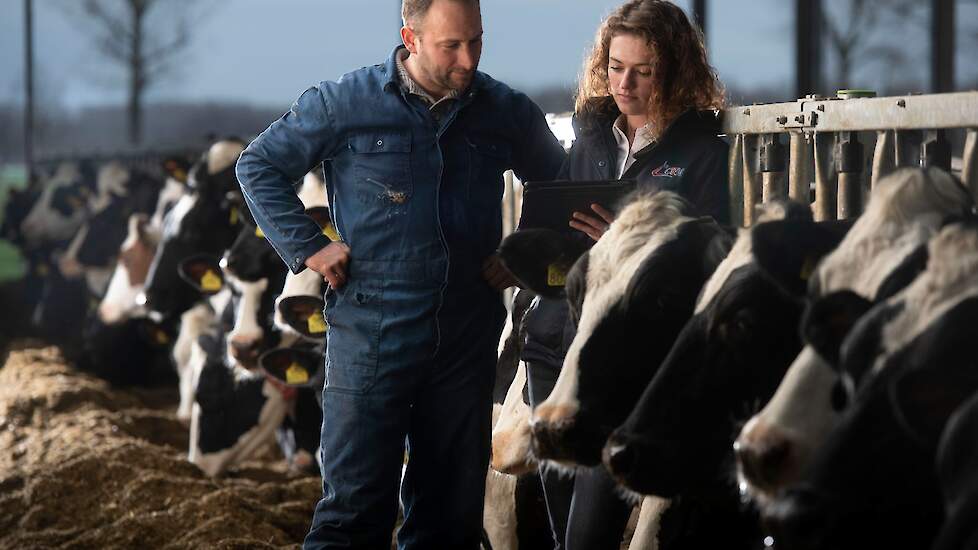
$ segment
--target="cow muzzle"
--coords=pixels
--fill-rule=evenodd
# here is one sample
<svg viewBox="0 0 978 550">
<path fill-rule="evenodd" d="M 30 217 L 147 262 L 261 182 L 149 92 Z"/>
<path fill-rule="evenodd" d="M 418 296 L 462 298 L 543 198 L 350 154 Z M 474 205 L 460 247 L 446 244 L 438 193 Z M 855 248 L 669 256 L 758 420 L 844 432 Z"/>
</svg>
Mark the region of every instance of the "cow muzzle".
<svg viewBox="0 0 978 550">
<path fill-rule="evenodd" d="M 798 446 L 791 438 L 776 427 L 767 423 L 760 419 L 755 418 L 747 424 L 733 445 L 733 450 L 736 458 L 738 473 L 741 479 L 741 492 L 746 496 L 752 496 L 763 500 L 796 479 L 799 467 Z"/>
</svg>

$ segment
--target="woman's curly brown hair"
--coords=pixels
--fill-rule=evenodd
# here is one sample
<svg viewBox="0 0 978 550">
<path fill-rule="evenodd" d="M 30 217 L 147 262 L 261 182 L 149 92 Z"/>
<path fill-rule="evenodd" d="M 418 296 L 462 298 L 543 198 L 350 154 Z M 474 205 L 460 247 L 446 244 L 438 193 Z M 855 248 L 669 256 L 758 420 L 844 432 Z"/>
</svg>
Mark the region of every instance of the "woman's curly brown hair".
<svg viewBox="0 0 978 550">
<path fill-rule="evenodd" d="M 613 37 L 622 34 L 629 34 L 644 38 L 653 52 L 653 76 L 655 83 L 648 105 L 649 120 L 653 135 L 657 138 L 673 120 L 688 109 L 721 109 L 725 103 L 723 87 L 709 62 L 702 34 L 689 20 L 681 8 L 665 0 L 629 0 L 609 15 L 599 27 L 593 48 L 586 60 L 576 96 L 575 110 L 578 116 L 607 111 L 615 104 L 609 86 L 608 68 L 610 43 Z"/>
</svg>

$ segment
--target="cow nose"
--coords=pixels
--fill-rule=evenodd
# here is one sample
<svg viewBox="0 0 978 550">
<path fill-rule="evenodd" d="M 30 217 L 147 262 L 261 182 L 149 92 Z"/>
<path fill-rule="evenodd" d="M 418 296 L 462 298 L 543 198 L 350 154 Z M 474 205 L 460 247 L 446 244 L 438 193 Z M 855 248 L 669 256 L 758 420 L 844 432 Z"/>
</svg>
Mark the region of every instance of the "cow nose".
<svg viewBox="0 0 978 550">
<path fill-rule="evenodd" d="M 565 434 L 570 427 L 569 423 L 554 424 L 554 423 L 534 419 L 531 423 L 532 441 L 532 445 L 535 456 L 542 459 L 551 459 L 558 460 L 564 458 L 566 454 L 563 447 L 562 443 L 565 438 Z"/>
<path fill-rule="evenodd" d="M 788 437 L 775 427 L 758 420 L 747 427 L 733 444 L 733 449 L 740 471 L 748 482 L 757 487 L 769 491 L 777 490 L 790 476 L 794 445 Z"/>
<path fill-rule="evenodd" d="M 258 355 L 259 340 L 231 340 L 230 344 L 231 354 L 236 360 L 246 362 L 256 360 Z"/>
<path fill-rule="evenodd" d="M 627 438 L 620 434 L 616 433 L 611 436 L 604 447 L 602 453 L 602 461 L 610 473 L 614 476 L 619 478 L 626 477 L 632 472 L 635 464 L 636 455 L 635 446 L 630 443 Z"/>
<path fill-rule="evenodd" d="M 809 550 L 827 548 L 825 537 L 827 533 L 832 531 L 834 523 L 833 515 L 829 502 L 812 489 L 801 487 L 789 490 L 766 509 L 762 520 L 765 530 L 771 534 L 775 548 Z"/>
</svg>

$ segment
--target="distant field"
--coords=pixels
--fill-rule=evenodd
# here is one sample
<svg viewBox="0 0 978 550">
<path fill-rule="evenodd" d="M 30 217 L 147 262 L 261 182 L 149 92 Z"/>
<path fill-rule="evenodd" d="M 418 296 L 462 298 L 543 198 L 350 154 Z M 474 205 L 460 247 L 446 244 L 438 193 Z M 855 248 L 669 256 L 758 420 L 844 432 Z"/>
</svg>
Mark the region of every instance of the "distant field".
<svg viewBox="0 0 978 550">
<path fill-rule="evenodd" d="M 0 282 L 21 277 L 24 273 L 24 266 L 21 257 L 16 248 L 6 241 L 0 239 Z M 2 224 L 8 192 L 11 188 L 22 188 L 26 181 L 26 173 L 22 165 L 5 165 L 0 168 L 0 224 Z"/>
</svg>

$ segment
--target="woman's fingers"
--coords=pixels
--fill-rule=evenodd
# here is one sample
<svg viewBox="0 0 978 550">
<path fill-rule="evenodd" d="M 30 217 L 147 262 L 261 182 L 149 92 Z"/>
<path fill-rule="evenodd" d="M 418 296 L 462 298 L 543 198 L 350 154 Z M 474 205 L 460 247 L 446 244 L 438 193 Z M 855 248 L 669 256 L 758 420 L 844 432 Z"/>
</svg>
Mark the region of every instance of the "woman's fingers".
<svg viewBox="0 0 978 550">
<path fill-rule="evenodd" d="M 614 219 L 614 213 L 606 209 L 599 204 L 594 203 L 590 205 L 592 210 L 596 213 L 608 224 L 612 223 Z"/>
</svg>

